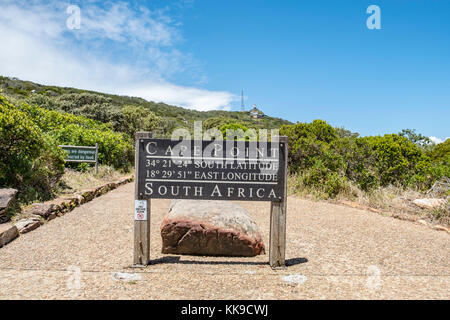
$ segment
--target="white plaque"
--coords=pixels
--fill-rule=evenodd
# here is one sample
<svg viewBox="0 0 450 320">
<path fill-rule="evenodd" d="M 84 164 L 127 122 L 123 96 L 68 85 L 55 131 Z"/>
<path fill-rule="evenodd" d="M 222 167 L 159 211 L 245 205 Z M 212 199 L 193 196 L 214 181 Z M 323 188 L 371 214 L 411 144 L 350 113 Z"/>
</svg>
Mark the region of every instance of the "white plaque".
<svg viewBox="0 0 450 320">
<path fill-rule="evenodd" d="M 146 221 L 147 219 L 147 200 L 135 200 L 135 221 Z"/>
</svg>

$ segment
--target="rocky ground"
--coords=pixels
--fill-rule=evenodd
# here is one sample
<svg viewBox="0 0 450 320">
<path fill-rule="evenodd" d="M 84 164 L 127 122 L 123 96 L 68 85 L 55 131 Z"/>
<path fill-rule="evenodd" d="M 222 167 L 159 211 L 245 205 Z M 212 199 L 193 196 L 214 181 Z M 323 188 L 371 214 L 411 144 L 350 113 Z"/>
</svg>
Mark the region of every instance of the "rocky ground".
<svg viewBox="0 0 450 320">
<path fill-rule="evenodd" d="M 376 213 L 323 202 L 314 202 L 291 197 L 288 201 L 286 270 L 272 270 L 268 265 L 268 254 L 252 258 L 227 258 L 168 255 L 161 254 L 160 225 L 170 205 L 169 200 L 153 200 L 152 205 L 151 256 L 152 265 L 143 269 L 130 269 L 133 253 L 133 212 L 134 184 L 127 184 L 87 203 L 31 232 L 21 236 L 0 250 L 0 299 L 53 299 L 66 298 L 89 299 L 344 299 L 450 299 L 450 234 L 411 222 L 399 220 Z M 249 211 L 260 228 L 264 243 L 268 246 L 269 226 L 269 203 L 240 203 Z"/>
</svg>

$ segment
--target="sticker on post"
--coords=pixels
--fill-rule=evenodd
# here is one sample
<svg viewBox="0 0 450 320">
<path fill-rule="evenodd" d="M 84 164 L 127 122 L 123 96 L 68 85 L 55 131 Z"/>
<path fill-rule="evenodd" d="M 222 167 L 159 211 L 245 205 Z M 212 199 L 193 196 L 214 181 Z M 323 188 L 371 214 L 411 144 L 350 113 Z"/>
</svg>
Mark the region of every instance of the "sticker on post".
<svg viewBox="0 0 450 320">
<path fill-rule="evenodd" d="M 146 221 L 147 219 L 147 201 L 145 200 L 135 200 L 135 221 Z"/>
</svg>

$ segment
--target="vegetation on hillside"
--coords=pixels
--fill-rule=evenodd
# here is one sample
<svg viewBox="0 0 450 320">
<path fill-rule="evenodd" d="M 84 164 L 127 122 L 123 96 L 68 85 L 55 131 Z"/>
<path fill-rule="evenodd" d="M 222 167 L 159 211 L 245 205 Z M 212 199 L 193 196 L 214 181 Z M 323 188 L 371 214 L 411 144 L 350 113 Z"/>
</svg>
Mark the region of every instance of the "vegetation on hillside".
<svg viewBox="0 0 450 320">
<path fill-rule="evenodd" d="M 13 104 L 0 94 L 0 186 L 19 188 L 21 200 L 26 201 L 50 198 L 55 187 L 64 171 L 64 151 L 57 145 L 88 145 L 92 146 L 98 143 L 99 149 L 99 163 L 113 166 L 118 169 L 128 170 L 132 164 L 134 154 L 132 141 L 126 134 L 114 132 L 110 124 L 106 124 L 83 117 L 42 108 L 22 103 Z"/>
<path fill-rule="evenodd" d="M 40 194 L 46 195 L 50 193 L 55 184 L 59 179 L 63 172 L 64 168 L 64 163 L 62 150 L 57 147 L 57 143 L 52 137 L 45 137 L 43 132 L 27 114 L 8 102 L 4 97 L 0 96 L 0 186 L 9 187 L 15 187 L 21 191 L 21 195 L 29 198 L 33 198 Z"/>
<path fill-rule="evenodd" d="M 152 130 L 159 136 L 169 136 L 175 128 L 185 128 L 192 131 L 194 121 L 204 121 L 206 126 L 210 126 L 214 123 L 221 124 L 213 126 L 219 128 L 224 124 L 233 123 L 239 123 L 249 128 L 265 128 L 269 129 L 278 128 L 284 124 L 291 124 L 285 120 L 267 116 L 259 119 L 253 119 L 249 112 L 233 112 L 216 110 L 204 112 L 192 110 L 160 103 L 150 102 L 140 98 L 107 94 L 79 89 L 40 85 L 29 81 L 22 81 L 18 79 L 0 76 L 0 94 L 4 95 L 11 99 L 48 109 L 75 114 L 106 123 L 110 123 L 115 131 L 130 133 L 135 129 Z M 128 124 L 130 118 L 127 114 L 130 108 L 135 108 L 134 112 L 145 114 L 150 118 L 148 123 L 138 123 L 136 128 L 130 128 Z"/>
<path fill-rule="evenodd" d="M 353 134 L 345 134 L 321 120 L 316 120 L 311 123 L 300 123 L 280 127 L 280 134 L 288 136 L 290 149 L 289 158 L 289 166 L 291 174 L 295 175 L 298 189 L 305 189 L 315 193 L 319 193 L 321 197 L 333 198 L 341 194 L 350 194 L 353 186 L 365 191 L 372 191 L 378 188 L 392 185 L 404 188 L 411 188 L 424 191 L 431 187 L 434 182 L 450 175 L 448 141 L 434 149 L 424 148 L 419 144 L 400 134 L 389 134 L 382 136 L 363 137 Z"/>
</svg>

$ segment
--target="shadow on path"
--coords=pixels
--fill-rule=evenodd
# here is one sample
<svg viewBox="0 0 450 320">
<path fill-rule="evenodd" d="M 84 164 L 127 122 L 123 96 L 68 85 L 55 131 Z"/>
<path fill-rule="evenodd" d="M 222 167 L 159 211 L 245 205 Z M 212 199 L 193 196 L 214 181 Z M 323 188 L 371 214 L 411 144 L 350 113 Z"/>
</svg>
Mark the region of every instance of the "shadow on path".
<svg viewBox="0 0 450 320">
<path fill-rule="evenodd" d="M 185 260 L 180 260 L 181 256 L 168 256 L 153 260 L 149 263 L 152 265 L 161 264 L 188 264 L 209 265 L 266 265 L 269 263 L 267 262 L 241 261 L 207 261 Z M 286 260 L 286 266 L 288 267 L 308 262 L 308 259 L 304 258 L 292 258 Z"/>
</svg>

